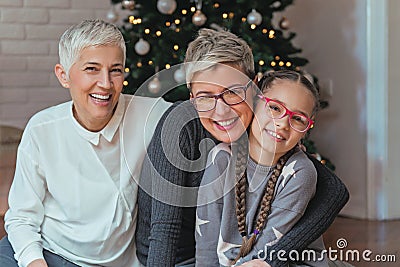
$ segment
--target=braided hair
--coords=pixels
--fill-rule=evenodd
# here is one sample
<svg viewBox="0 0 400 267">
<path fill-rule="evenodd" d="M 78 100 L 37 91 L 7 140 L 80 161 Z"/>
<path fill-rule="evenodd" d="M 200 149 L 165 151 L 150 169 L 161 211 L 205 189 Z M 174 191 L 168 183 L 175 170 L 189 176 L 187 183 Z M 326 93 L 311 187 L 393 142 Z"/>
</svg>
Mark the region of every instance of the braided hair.
<svg viewBox="0 0 400 267">
<path fill-rule="evenodd" d="M 247 174 L 246 170 L 248 155 L 248 140 L 243 138 L 242 138 L 237 141 L 237 158 L 235 168 L 236 181 L 235 188 L 236 215 L 238 223 L 238 230 L 242 237 L 242 244 L 239 253 L 232 263 L 233 265 L 242 257 L 248 255 L 255 243 L 258 235 L 264 229 L 269 213 L 270 213 L 276 185 L 278 179 L 282 172 L 283 168 L 289 159 L 295 152 L 295 147 L 290 150 L 278 159 L 276 166 L 274 168 L 265 188 L 263 197 L 258 206 L 258 214 L 254 229 L 249 238 L 247 235 L 246 222 L 246 205 L 245 205 L 247 181 Z M 286 70 L 279 71 L 274 71 L 266 73 L 258 83 L 262 91 L 268 91 L 276 80 L 288 80 L 300 83 L 308 89 L 313 95 L 315 100 L 315 104 L 313 114 L 315 114 L 319 107 L 319 101 L 318 92 L 314 85 L 306 76 L 294 71 Z"/>
<path fill-rule="evenodd" d="M 254 245 L 258 235 L 262 231 L 264 227 L 271 209 L 275 188 L 275 186 L 284 166 L 290 157 L 294 154 L 295 148 L 293 148 L 281 157 L 279 159 L 277 164 L 272 172 L 272 174 L 267 183 L 262 200 L 258 205 L 258 211 L 259 209 L 254 229 L 249 239 L 247 235 L 246 222 L 246 205 L 245 205 L 247 181 L 247 173 L 246 168 L 237 181 L 235 187 L 236 214 L 238 223 L 238 230 L 242 237 L 242 244 L 239 252 L 232 264 L 234 264 L 242 257 L 246 256 L 250 252 Z M 238 157 L 242 158 L 240 155 Z"/>
</svg>

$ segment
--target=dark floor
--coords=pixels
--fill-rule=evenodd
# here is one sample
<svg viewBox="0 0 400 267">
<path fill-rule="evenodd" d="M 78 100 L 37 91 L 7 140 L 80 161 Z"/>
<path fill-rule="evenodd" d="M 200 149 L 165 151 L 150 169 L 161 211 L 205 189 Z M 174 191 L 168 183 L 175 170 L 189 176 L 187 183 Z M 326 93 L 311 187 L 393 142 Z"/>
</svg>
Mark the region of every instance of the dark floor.
<svg viewBox="0 0 400 267">
<path fill-rule="evenodd" d="M 330 248 L 336 250 L 333 254 L 339 258 L 342 252 L 342 259 L 346 260 L 355 266 L 368 267 L 400 266 L 400 220 L 386 221 L 371 221 L 354 219 L 348 218 L 338 217 L 324 235 L 324 239 L 328 252 Z M 359 261 L 351 259 L 356 259 L 359 254 Z M 365 253 L 365 261 L 363 258 L 363 253 Z M 371 250 L 370 254 L 367 250 Z M 382 261 L 378 262 L 379 258 Z"/>
</svg>

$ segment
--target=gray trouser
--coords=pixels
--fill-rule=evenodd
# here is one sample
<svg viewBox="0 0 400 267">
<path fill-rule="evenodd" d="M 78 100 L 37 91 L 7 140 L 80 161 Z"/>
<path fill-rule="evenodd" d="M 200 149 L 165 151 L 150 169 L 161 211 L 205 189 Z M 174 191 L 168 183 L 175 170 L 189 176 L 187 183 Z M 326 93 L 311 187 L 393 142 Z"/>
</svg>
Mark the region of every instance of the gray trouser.
<svg viewBox="0 0 400 267">
<path fill-rule="evenodd" d="M 0 266 L 3 267 L 18 267 L 18 264 L 14 257 L 14 251 L 6 235 L 5 237 L 0 240 Z M 43 255 L 49 267 L 79 267 L 79 266 L 72 263 L 63 258 L 62 257 L 51 252 L 46 250 L 43 250 Z"/>
</svg>

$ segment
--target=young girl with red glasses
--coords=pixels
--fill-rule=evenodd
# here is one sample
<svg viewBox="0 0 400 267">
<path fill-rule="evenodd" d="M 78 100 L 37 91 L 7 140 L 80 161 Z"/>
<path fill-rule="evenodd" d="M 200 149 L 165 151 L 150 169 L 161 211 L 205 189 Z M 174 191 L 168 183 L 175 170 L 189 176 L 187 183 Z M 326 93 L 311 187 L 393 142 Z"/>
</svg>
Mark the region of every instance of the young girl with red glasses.
<svg viewBox="0 0 400 267">
<path fill-rule="evenodd" d="M 300 142 L 314 123 L 313 119 L 319 106 L 318 92 L 314 86 L 305 76 L 293 71 L 284 70 L 267 73 L 259 82 L 260 92 L 255 103 L 254 118 L 249 130 L 248 139 L 243 138 L 234 144 L 221 143 L 209 153 L 209 165 L 205 172 L 198 194 L 198 201 L 196 231 L 196 266 L 238 266 L 253 259 L 269 259 L 275 251 L 268 251 L 268 247 L 274 244 L 293 227 L 303 214 L 316 189 L 317 173 L 313 163 L 299 147 Z M 307 248 L 306 253 L 301 254 L 296 251 L 281 251 L 281 257 L 293 266 L 304 264 L 310 266 L 328 266 L 321 236 Z M 267 266 L 266 261 L 260 261 L 260 266 Z"/>
</svg>

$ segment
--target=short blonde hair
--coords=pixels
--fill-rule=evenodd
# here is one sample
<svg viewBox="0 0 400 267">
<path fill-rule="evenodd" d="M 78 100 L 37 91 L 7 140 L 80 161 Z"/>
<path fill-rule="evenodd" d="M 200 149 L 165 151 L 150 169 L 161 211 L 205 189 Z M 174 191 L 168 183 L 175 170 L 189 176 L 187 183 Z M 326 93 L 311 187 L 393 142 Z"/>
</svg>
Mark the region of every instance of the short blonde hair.
<svg viewBox="0 0 400 267">
<path fill-rule="evenodd" d="M 77 61 L 83 49 L 92 46 L 104 46 L 115 45 L 120 47 L 123 53 L 124 58 L 122 59 L 125 65 L 126 53 L 126 48 L 124 39 L 119 29 L 114 25 L 99 19 L 92 20 L 85 20 L 78 24 L 72 26 L 64 32 L 60 39 L 59 46 L 59 58 L 60 62 L 68 76 L 69 74 L 70 67 Z"/>
<path fill-rule="evenodd" d="M 230 32 L 223 30 L 220 31 L 204 28 L 199 30 L 197 38 L 190 43 L 187 49 L 185 59 L 185 66 L 186 82 L 189 88 L 194 74 L 199 71 L 203 71 L 220 63 L 238 67 L 251 79 L 253 79 L 255 74 L 254 67 L 254 61 L 252 52 L 248 44 L 242 39 Z"/>
</svg>

